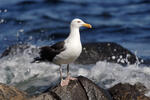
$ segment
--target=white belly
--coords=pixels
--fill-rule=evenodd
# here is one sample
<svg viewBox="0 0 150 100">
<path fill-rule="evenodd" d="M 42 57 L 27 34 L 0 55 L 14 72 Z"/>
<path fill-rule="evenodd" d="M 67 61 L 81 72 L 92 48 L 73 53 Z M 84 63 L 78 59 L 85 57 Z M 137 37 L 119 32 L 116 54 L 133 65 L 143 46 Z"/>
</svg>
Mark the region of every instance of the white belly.
<svg viewBox="0 0 150 100">
<path fill-rule="evenodd" d="M 53 62 L 57 64 L 68 64 L 73 62 L 80 56 L 82 49 L 82 47 L 80 43 L 78 44 L 67 44 L 66 47 L 65 51 L 64 51 L 59 54 L 54 58 Z"/>
</svg>

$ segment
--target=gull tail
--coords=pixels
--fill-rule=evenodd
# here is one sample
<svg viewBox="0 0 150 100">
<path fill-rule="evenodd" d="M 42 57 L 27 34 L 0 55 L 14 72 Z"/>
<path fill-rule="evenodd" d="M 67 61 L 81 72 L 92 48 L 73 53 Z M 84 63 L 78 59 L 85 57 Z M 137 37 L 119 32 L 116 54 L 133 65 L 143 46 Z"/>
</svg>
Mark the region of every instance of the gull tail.
<svg viewBox="0 0 150 100">
<path fill-rule="evenodd" d="M 30 63 L 38 63 L 42 61 L 43 60 L 39 57 L 38 57 L 34 58 L 34 60 Z"/>
</svg>

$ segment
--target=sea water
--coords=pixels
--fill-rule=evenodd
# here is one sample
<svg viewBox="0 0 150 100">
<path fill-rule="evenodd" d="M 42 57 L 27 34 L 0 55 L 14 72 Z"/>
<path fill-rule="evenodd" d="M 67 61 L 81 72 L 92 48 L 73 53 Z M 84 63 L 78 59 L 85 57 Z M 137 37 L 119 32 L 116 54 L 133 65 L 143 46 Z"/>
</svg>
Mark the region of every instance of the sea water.
<svg viewBox="0 0 150 100">
<path fill-rule="evenodd" d="M 94 28 L 90 29 L 81 28 L 81 39 L 82 43 L 93 42 L 114 42 L 119 44 L 128 49 L 140 57 L 147 61 L 147 63 L 142 65 L 138 63 L 124 67 L 118 64 L 105 62 L 106 61 L 99 61 L 95 64 L 89 65 L 79 65 L 71 64 L 70 69 L 71 75 L 75 77 L 81 75 L 87 77 L 96 83 L 104 88 L 109 88 L 120 82 L 125 83 L 135 84 L 136 82 L 140 82 L 144 84 L 149 90 L 150 88 L 150 49 L 150 18 L 149 14 L 150 8 L 150 0 L 116 0 L 112 1 L 108 0 L 86 0 L 86 2 L 79 0 L 14 0 L 0 0 L 0 54 L 8 47 L 14 44 L 26 43 L 30 43 L 30 48 L 26 49 L 23 53 L 18 53 L 14 56 L 10 55 L 0 59 L 0 82 L 13 85 L 21 89 L 31 93 L 39 93 L 48 87 L 59 83 L 59 66 L 55 65 L 51 63 L 30 63 L 33 59 L 36 54 L 32 54 L 32 48 L 34 48 L 45 45 L 50 45 L 64 39 L 68 36 L 69 30 L 69 25 L 71 20 L 75 18 L 82 18 L 85 22 L 90 23 Z M 63 76 L 66 76 L 66 67 L 67 66 L 63 65 Z M 28 90 L 31 86 L 35 91 Z M 150 92 L 146 94 L 150 96 Z"/>
<path fill-rule="evenodd" d="M 33 92 L 38 93 L 39 93 L 46 89 L 47 87 L 51 87 L 57 84 L 60 80 L 59 70 L 59 66 L 55 65 L 55 64 L 43 62 L 41 63 L 30 63 L 33 61 L 34 55 L 38 55 L 38 51 L 31 54 L 32 50 L 32 48 L 36 47 L 32 45 L 31 47 L 27 49 L 22 53 L 17 53 L 16 55 L 12 56 L 12 55 L 4 57 L 0 60 L 0 69 L 1 67 L 0 73 L 1 79 L 0 77 L 0 82 L 13 85 L 23 90 L 25 90 L 31 93 L 33 93 L 27 89 L 30 89 L 32 87 L 39 88 Z M 139 82 L 143 84 L 149 89 L 150 89 L 150 66 L 148 65 L 141 65 L 137 63 L 132 65 L 128 65 L 125 67 L 119 64 L 106 62 L 104 61 L 99 61 L 95 63 L 97 64 L 84 65 L 78 64 L 71 64 L 70 67 L 70 72 L 73 77 L 82 76 L 84 76 L 90 79 L 97 84 L 102 87 L 107 89 L 113 86 L 118 83 L 129 83 L 133 85 Z M 66 65 L 63 65 L 63 76 L 66 77 Z"/>
</svg>

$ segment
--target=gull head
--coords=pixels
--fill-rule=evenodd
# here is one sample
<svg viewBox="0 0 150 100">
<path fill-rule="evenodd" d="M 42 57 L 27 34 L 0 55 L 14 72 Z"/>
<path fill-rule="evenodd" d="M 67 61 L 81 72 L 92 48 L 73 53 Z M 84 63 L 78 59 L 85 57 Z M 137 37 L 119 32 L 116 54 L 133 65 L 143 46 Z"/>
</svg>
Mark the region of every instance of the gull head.
<svg viewBox="0 0 150 100">
<path fill-rule="evenodd" d="M 77 19 L 73 19 L 71 23 L 71 26 L 74 27 L 79 28 L 83 26 L 88 28 L 92 28 L 92 26 L 90 24 L 86 23 L 80 19 L 76 18 Z"/>
</svg>

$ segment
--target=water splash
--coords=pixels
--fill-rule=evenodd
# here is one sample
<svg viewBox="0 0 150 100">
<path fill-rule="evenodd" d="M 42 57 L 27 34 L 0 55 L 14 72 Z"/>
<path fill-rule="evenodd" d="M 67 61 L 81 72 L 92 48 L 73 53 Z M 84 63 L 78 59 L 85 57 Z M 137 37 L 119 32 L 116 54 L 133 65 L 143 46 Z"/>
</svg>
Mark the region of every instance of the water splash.
<svg viewBox="0 0 150 100">
<path fill-rule="evenodd" d="M 16 55 L 9 55 L 0 59 L 0 76 L 3 76 L 0 78 L 0 82 L 8 84 L 12 84 L 23 90 L 27 90 L 31 87 L 47 86 L 51 86 L 57 83 L 59 79 L 59 74 L 58 70 L 59 66 L 56 65 L 51 63 L 30 63 L 33 59 L 34 57 L 38 55 L 37 51 L 33 52 L 33 48 L 37 48 L 33 45 L 32 44 L 29 48 L 25 49 L 22 54 L 19 50 L 12 52 L 16 52 L 18 53 L 13 53 Z M 135 84 L 136 82 L 140 82 L 144 84 L 149 90 L 150 88 L 150 66 L 144 65 L 138 65 L 138 63 L 133 65 L 129 65 L 125 67 L 121 65 L 113 63 L 109 63 L 104 61 L 100 61 L 95 64 L 91 65 L 79 65 L 71 64 L 70 69 L 71 75 L 75 77 L 81 75 L 86 77 L 92 80 L 97 84 L 102 86 L 103 84 L 104 88 L 109 88 L 113 86 L 118 83 L 126 83 Z M 63 71 L 63 75 L 65 78 L 66 74 L 66 68 L 64 64 Z"/>
</svg>

